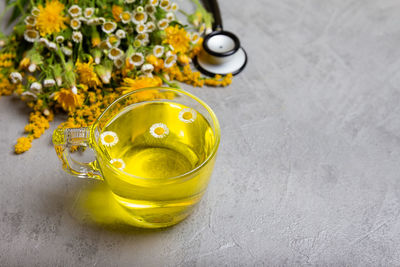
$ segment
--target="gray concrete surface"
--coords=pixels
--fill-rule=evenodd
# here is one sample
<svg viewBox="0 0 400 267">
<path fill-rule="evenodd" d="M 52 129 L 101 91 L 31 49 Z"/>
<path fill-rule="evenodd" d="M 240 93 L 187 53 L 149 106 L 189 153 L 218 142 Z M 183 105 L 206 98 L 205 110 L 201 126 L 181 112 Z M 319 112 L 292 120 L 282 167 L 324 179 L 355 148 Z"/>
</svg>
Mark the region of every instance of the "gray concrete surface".
<svg viewBox="0 0 400 267">
<path fill-rule="evenodd" d="M 238 1 L 220 1 L 226 28 L 238 34 L 250 57 L 248 66 L 229 88 L 184 88 L 206 100 L 216 112 L 222 125 L 222 140 L 215 170 L 206 195 L 192 216 L 174 228 L 156 231 L 130 229 L 121 225 L 117 227 L 98 226 L 89 215 L 80 213 L 82 195 L 97 185 L 92 181 L 75 179 L 62 171 L 50 142 L 51 130 L 34 143 L 29 152 L 19 156 L 13 155 L 13 145 L 27 121 L 28 112 L 20 102 L 8 97 L 0 98 L 0 266 L 275 266 L 400 266 L 400 43 L 400 2 L 396 0 L 306 0 L 302 1 L 286 0 Z M 99 196 L 98 205 L 106 209 L 108 204 Z"/>
</svg>

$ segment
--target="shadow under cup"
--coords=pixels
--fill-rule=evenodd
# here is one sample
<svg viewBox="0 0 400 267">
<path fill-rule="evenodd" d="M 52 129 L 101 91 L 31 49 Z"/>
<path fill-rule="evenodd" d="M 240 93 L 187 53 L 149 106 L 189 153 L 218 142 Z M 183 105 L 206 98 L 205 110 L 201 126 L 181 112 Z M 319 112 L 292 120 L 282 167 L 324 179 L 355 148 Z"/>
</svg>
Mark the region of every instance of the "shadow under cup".
<svg viewBox="0 0 400 267">
<path fill-rule="evenodd" d="M 134 91 L 119 98 L 110 105 L 90 128 L 79 128 L 80 133 L 73 131 L 78 129 L 57 130 L 53 135 L 53 140 L 57 153 L 62 161 L 65 170 L 78 177 L 100 179 L 104 181 L 115 199 L 128 213 L 131 218 L 132 225 L 147 228 L 157 228 L 171 226 L 183 220 L 190 214 L 205 192 L 213 169 L 220 138 L 220 130 L 218 121 L 213 111 L 201 100 L 187 92 L 171 88 L 147 88 Z M 72 159 L 68 151 L 69 147 L 76 144 L 90 147 L 95 151 L 96 159 L 93 163 L 80 163 Z M 113 133 L 117 136 L 118 144 L 111 147 L 104 143 L 106 133 Z M 114 161 L 121 161 L 124 166 L 116 165 Z"/>
</svg>

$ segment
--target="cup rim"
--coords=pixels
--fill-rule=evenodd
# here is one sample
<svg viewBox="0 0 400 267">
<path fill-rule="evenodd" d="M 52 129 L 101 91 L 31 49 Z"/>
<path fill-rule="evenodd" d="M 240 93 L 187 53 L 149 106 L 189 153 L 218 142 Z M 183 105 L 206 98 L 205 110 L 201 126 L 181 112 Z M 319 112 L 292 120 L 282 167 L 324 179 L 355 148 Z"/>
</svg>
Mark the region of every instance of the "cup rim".
<svg viewBox="0 0 400 267">
<path fill-rule="evenodd" d="M 93 125 L 95 126 L 91 132 L 92 136 L 92 140 L 97 140 L 93 137 L 95 130 L 98 126 L 99 122 L 103 117 L 105 113 L 122 99 L 139 92 L 149 90 L 160 89 L 180 93 L 185 95 L 193 99 L 203 106 L 207 111 L 210 115 L 213 123 L 215 127 L 214 131 L 215 139 L 214 145 L 211 152 L 207 158 L 199 165 L 193 169 L 180 175 L 170 177 L 166 178 L 148 178 L 135 175 L 126 172 L 117 168 L 111 164 L 107 164 L 116 172 L 120 172 L 136 179 L 146 180 L 151 182 L 156 181 L 173 181 L 183 179 L 188 177 L 202 168 L 214 157 L 218 150 L 220 142 L 220 137 L 221 133 L 220 126 L 218 119 L 213 110 L 202 100 L 196 96 L 188 92 L 183 89 L 179 89 L 170 87 L 148 87 L 135 90 L 121 96 L 112 102 L 101 114 L 95 121 Z M 92 142 L 98 147 L 97 142 Z M 148 102 L 147 100 L 143 102 Z"/>
</svg>

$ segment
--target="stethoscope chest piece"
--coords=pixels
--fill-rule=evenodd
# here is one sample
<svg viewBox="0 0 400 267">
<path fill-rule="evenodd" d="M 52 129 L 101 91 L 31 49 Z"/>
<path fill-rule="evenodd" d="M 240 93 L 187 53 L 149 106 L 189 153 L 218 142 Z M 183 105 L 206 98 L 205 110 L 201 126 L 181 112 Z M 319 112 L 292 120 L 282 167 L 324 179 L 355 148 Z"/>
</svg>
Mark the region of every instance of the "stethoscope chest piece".
<svg viewBox="0 0 400 267">
<path fill-rule="evenodd" d="M 241 72 L 247 64 L 247 56 L 245 50 L 240 45 L 240 41 L 233 33 L 222 30 L 217 30 L 205 36 L 203 43 L 203 48 L 199 55 L 194 58 L 194 63 L 199 70 L 206 75 L 213 76 L 217 74 L 224 75 L 231 73 L 235 75 Z"/>
</svg>

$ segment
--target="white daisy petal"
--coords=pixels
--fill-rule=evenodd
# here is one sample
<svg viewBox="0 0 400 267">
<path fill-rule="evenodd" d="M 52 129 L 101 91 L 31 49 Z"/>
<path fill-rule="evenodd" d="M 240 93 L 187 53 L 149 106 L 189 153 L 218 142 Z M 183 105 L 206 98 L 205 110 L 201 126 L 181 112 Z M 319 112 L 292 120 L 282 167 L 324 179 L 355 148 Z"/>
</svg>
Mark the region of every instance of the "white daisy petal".
<svg viewBox="0 0 400 267">
<path fill-rule="evenodd" d="M 10 74 L 10 78 L 13 84 L 16 84 L 22 82 L 22 75 L 18 72 L 13 72 Z"/>
<path fill-rule="evenodd" d="M 151 64 L 147 63 L 147 64 L 142 65 L 141 70 L 143 74 L 147 75 L 151 73 L 154 69 L 154 66 Z"/>
<path fill-rule="evenodd" d="M 161 123 L 156 123 L 151 126 L 149 131 L 152 136 L 156 138 L 162 138 L 166 137 L 169 133 L 169 129 L 168 128 L 165 124 Z"/>
<path fill-rule="evenodd" d="M 170 51 L 169 50 L 166 54 L 166 59 L 165 57 L 164 64 L 165 68 L 169 68 L 173 66 L 175 63 L 177 58 L 176 54 L 174 54 Z"/>
<path fill-rule="evenodd" d="M 33 16 L 27 16 L 24 21 L 26 25 L 31 26 L 35 26 L 36 24 L 36 18 Z"/>
<path fill-rule="evenodd" d="M 39 34 L 36 30 L 32 30 L 28 29 L 29 30 L 25 30 L 24 35 L 24 39 L 29 42 L 34 42 L 38 40 L 39 38 Z"/>
<path fill-rule="evenodd" d="M 159 29 L 163 30 L 164 29 L 168 27 L 169 23 L 170 22 L 166 19 L 161 19 L 158 23 L 157 25 Z"/>
<path fill-rule="evenodd" d="M 106 33 L 110 34 L 110 33 L 114 32 L 114 31 L 117 27 L 116 23 L 111 21 L 109 21 L 105 22 L 102 26 L 102 30 Z"/>
<path fill-rule="evenodd" d="M 130 55 L 129 61 L 132 65 L 137 66 L 141 66 L 144 62 L 144 57 L 142 53 L 134 53 L 131 57 Z"/>
<path fill-rule="evenodd" d="M 93 9 L 95 8 L 87 8 L 84 10 L 84 14 L 85 18 L 89 18 L 93 15 L 95 10 Z"/>
<path fill-rule="evenodd" d="M 37 16 L 39 15 L 40 11 L 37 7 L 33 7 L 31 12 L 32 16 L 38 17 Z"/>
<path fill-rule="evenodd" d="M 159 2 L 159 0 L 150 0 L 149 3 L 149 4 L 153 6 L 157 6 Z"/>
<path fill-rule="evenodd" d="M 56 37 L 56 42 L 59 43 L 63 43 L 64 41 L 64 37 L 61 35 L 60 35 Z"/>
<path fill-rule="evenodd" d="M 136 12 L 138 11 L 134 12 L 132 18 L 132 22 L 136 24 L 145 23 L 147 21 L 147 17 L 148 17 L 147 13 L 141 12 Z"/>
<path fill-rule="evenodd" d="M 120 170 L 123 170 L 126 166 L 123 160 L 121 159 L 112 159 L 110 162 L 113 166 Z"/>
<path fill-rule="evenodd" d="M 184 122 L 186 123 L 190 123 L 194 122 L 197 116 L 197 112 L 193 109 L 189 108 L 184 108 L 186 109 L 182 109 L 179 113 L 179 119 Z"/>
<path fill-rule="evenodd" d="M 120 29 L 118 30 L 117 30 L 115 34 L 119 39 L 123 39 L 126 38 L 126 32 L 124 30 Z"/>
<path fill-rule="evenodd" d="M 120 15 L 120 20 L 121 18 L 122 23 L 126 24 L 130 22 L 132 19 L 132 14 L 130 12 L 126 11 L 124 13 L 123 11 Z"/>
<path fill-rule="evenodd" d="M 114 47 L 110 49 L 108 55 L 109 59 L 114 60 L 121 58 L 123 55 L 123 51 L 121 49 Z"/>
<path fill-rule="evenodd" d="M 149 32 L 153 32 L 155 29 L 156 28 L 154 22 L 150 22 L 152 21 L 148 22 L 144 25 L 146 25 L 146 31 Z"/>
<path fill-rule="evenodd" d="M 43 82 L 44 87 L 49 88 L 49 87 L 53 87 L 56 83 L 57 82 L 53 79 L 45 79 Z"/>
<path fill-rule="evenodd" d="M 77 5 L 73 5 L 68 9 L 68 13 L 69 13 L 71 17 L 77 17 L 81 15 L 82 11 L 82 9 Z"/>
<path fill-rule="evenodd" d="M 83 37 L 82 33 L 78 31 L 74 31 L 72 35 L 72 38 L 75 43 L 80 43 L 82 41 Z"/>
<path fill-rule="evenodd" d="M 42 87 L 41 83 L 37 82 L 33 82 L 30 87 L 30 91 L 36 94 L 38 94 L 42 91 Z"/>
<path fill-rule="evenodd" d="M 75 18 L 76 19 L 72 19 L 70 23 L 71 28 L 75 30 L 78 30 L 79 29 L 81 25 L 81 21 L 80 20 Z"/>
<path fill-rule="evenodd" d="M 142 33 L 146 32 L 147 28 L 145 25 L 146 24 L 141 23 L 139 24 L 137 24 L 136 29 L 136 30 L 138 33 Z"/>
<path fill-rule="evenodd" d="M 156 45 L 153 49 L 153 53 L 155 57 L 156 56 L 158 58 L 162 57 L 162 56 L 164 53 L 164 47 L 160 45 Z"/>
<path fill-rule="evenodd" d="M 107 132 L 103 132 L 100 136 L 101 143 L 106 146 L 110 146 L 109 147 L 113 146 L 117 144 L 119 140 L 117 134 L 115 132 L 109 131 L 105 131 Z"/>
<path fill-rule="evenodd" d="M 171 4 L 169 0 L 161 0 L 159 4 L 159 7 L 167 11 L 170 5 Z"/>
<path fill-rule="evenodd" d="M 175 18 L 175 17 L 174 13 L 170 12 L 169 11 L 166 15 L 166 19 L 170 22 L 174 20 Z"/>
</svg>

